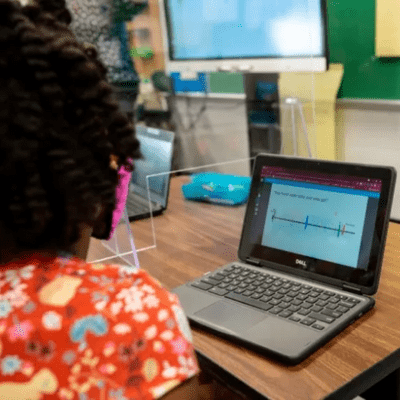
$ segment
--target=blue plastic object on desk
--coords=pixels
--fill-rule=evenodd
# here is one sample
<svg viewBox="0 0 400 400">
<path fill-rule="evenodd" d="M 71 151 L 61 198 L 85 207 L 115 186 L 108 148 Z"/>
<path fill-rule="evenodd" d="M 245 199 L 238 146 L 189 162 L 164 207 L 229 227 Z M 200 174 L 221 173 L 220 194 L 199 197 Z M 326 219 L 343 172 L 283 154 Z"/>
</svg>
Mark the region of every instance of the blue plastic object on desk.
<svg viewBox="0 0 400 400">
<path fill-rule="evenodd" d="M 191 175 L 192 182 L 182 185 L 182 191 L 185 198 L 189 200 L 203 201 L 223 205 L 239 205 L 245 203 L 248 198 L 250 189 L 251 181 L 250 177 L 239 176 L 208 172 Z"/>
</svg>

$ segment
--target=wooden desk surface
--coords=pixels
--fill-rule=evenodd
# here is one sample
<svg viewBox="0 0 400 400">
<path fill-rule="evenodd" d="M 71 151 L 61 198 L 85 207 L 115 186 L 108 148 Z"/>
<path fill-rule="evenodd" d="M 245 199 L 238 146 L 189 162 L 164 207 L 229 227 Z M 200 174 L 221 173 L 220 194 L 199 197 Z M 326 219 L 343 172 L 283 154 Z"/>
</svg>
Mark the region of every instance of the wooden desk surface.
<svg viewBox="0 0 400 400">
<path fill-rule="evenodd" d="M 376 307 L 298 366 L 288 367 L 202 330 L 193 329 L 194 343 L 197 350 L 209 363 L 209 367 L 243 383 L 266 398 L 273 400 L 283 400 L 352 399 L 400 366 L 400 225 L 391 223 L 388 236 L 380 285 L 376 298 Z M 235 208 L 185 201 L 180 190 L 181 184 L 186 181 L 186 177 L 172 178 L 169 206 L 164 215 L 153 218 L 157 247 L 139 253 L 140 266 L 170 289 L 237 259 L 237 252 L 245 206 Z M 133 224 L 136 246 L 140 248 L 151 241 L 148 221 L 138 221 Z M 95 250 L 91 245 L 92 258 Z M 254 391 L 252 398 L 257 398 Z"/>
</svg>

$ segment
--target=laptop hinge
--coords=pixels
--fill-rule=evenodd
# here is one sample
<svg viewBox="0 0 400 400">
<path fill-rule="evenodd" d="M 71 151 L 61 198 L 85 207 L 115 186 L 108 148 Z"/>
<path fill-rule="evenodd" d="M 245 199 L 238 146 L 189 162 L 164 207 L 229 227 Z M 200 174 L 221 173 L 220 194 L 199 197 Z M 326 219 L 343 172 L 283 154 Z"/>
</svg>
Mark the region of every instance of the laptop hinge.
<svg viewBox="0 0 400 400">
<path fill-rule="evenodd" d="M 357 288 L 354 287 L 346 284 L 343 284 L 342 287 L 342 289 L 353 293 L 356 294 L 360 294 L 361 296 L 362 292 L 361 289 Z"/>
<path fill-rule="evenodd" d="M 246 260 L 246 262 L 252 265 L 258 265 L 256 266 L 260 265 L 260 261 L 256 259 L 254 259 L 250 257 L 249 256 Z"/>
</svg>

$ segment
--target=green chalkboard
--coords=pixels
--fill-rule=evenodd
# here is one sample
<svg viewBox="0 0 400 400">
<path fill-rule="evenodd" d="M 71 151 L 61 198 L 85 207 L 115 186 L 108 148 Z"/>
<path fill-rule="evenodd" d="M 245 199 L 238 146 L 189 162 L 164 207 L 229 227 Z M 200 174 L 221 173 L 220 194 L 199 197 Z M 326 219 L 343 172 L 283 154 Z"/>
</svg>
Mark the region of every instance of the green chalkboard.
<svg viewBox="0 0 400 400">
<path fill-rule="evenodd" d="M 400 99 L 400 58 L 375 58 L 375 0 L 328 0 L 328 44 L 330 51 L 330 63 L 340 63 L 344 65 L 344 75 L 338 95 L 339 98 L 380 99 Z"/>
</svg>

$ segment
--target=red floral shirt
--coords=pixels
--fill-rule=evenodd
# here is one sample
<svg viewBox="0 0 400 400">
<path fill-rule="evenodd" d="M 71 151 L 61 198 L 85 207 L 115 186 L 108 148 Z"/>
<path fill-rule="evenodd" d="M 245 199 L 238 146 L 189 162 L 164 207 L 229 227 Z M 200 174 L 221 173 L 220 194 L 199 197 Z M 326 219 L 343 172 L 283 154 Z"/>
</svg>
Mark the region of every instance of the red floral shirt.
<svg viewBox="0 0 400 400">
<path fill-rule="evenodd" d="M 51 399 L 74 400 L 104 400 L 157 399 L 199 371 L 191 342 L 191 334 L 187 321 L 176 296 L 167 291 L 144 271 L 117 265 L 89 264 L 76 258 L 45 258 L 34 257 L 19 264 L 8 264 L 0 270 L 0 400 L 44 400 Z"/>
</svg>

